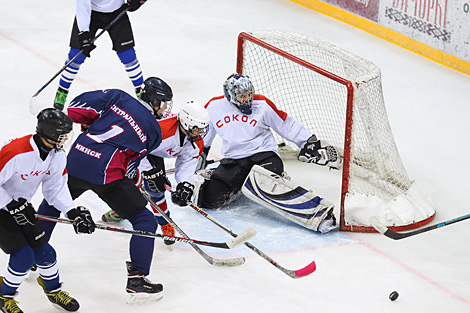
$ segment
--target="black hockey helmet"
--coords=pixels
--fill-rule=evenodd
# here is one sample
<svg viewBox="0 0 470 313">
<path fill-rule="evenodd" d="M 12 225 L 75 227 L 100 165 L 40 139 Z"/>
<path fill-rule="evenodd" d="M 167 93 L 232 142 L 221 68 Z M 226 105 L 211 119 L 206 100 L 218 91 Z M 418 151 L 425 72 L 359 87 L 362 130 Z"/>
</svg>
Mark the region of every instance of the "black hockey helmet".
<svg viewBox="0 0 470 313">
<path fill-rule="evenodd" d="M 158 119 L 162 117 L 161 114 L 157 114 L 157 111 L 162 107 L 162 103 L 166 103 L 167 107 L 164 111 L 171 111 L 173 94 L 170 86 L 165 82 L 161 79 L 157 77 L 149 77 L 144 81 L 141 93 L 140 94 L 140 99 L 145 102 L 151 105 L 154 111 L 154 116 Z"/>
<path fill-rule="evenodd" d="M 46 108 L 40 112 L 37 116 L 37 125 L 36 132 L 39 136 L 44 138 L 55 143 L 55 148 L 60 149 L 63 147 L 66 136 L 68 134 L 72 131 L 73 127 L 73 122 L 71 118 L 60 110 L 53 108 Z"/>
</svg>

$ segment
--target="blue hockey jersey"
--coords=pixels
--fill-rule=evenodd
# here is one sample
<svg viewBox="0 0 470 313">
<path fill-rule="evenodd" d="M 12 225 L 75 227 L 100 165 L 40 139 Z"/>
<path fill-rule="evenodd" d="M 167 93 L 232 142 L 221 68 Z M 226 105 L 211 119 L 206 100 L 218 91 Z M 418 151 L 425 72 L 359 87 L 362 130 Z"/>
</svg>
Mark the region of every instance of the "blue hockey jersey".
<svg viewBox="0 0 470 313">
<path fill-rule="evenodd" d="M 123 91 L 115 89 L 86 92 L 73 99 L 68 108 L 68 114 L 75 123 L 90 125 L 88 131 L 80 134 L 72 146 L 68 155 L 67 166 L 69 175 L 100 185 L 109 183 L 116 180 L 125 177 L 128 165 L 131 161 L 137 164 L 145 156 L 160 145 L 162 138 L 162 133 L 159 125 L 152 112 L 138 100 Z"/>
</svg>

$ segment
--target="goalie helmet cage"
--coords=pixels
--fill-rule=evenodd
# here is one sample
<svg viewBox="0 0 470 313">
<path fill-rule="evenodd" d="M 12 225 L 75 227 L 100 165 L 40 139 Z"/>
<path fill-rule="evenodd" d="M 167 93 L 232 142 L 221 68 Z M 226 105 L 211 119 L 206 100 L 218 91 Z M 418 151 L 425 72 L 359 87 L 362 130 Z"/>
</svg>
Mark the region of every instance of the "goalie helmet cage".
<svg viewBox="0 0 470 313">
<path fill-rule="evenodd" d="M 339 148 L 343 157 L 342 181 L 340 207 L 340 231 L 376 232 L 369 222 L 369 216 L 375 216 L 385 225 L 395 231 L 409 230 L 429 223 L 436 216 L 431 202 L 408 177 L 399 155 L 388 120 L 382 93 L 381 76 L 380 70 L 376 65 L 345 50 L 316 38 L 290 32 L 272 31 L 258 31 L 249 33 L 241 32 L 238 37 L 237 72 L 248 75 L 254 84 L 256 94 L 264 95 L 275 103 L 278 108 L 285 111 L 318 137 Z M 274 132 L 277 143 L 293 151 L 299 149 L 294 143 L 286 142 Z"/>
</svg>

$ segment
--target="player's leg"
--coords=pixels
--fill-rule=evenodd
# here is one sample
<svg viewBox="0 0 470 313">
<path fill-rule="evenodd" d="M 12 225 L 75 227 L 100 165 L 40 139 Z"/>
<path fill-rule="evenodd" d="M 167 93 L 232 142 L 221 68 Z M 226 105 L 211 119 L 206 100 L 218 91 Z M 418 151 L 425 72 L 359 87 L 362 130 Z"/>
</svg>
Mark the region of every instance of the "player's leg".
<svg viewBox="0 0 470 313">
<path fill-rule="evenodd" d="M 16 302 L 14 298 L 17 293 L 17 290 L 25 278 L 30 269 L 33 264 L 33 253 L 31 247 L 28 246 L 28 242 L 20 228 L 8 211 L 4 210 L 0 210 L 0 247 L 4 253 L 10 255 L 8 265 L 4 277 L 1 277 L 0 296 L 0 311 L 8 307 L 16 307 Z"/>
<path fill-rule="evenodd" d="M 143 78 L 143 74 L 141 68 L 140 63 L 137 58 L 136 53 L 134 48 L 132 48 L 122 51 L 116 51 L 117 55 L 124 66 L 124 68 L 135 89 L 136 96 L 140 98 L 141 87 L 144 81 Z"/>
<path fill-rule="evenodd" d="M 196 197 L 195 201 L 197 205 L 203 208 L 212 209 L 218 208 L 229 203 L 237 198 L 244 180 L 249 171 L 245 167 L 242 161 L 230 159 L 223 159 L 215 170 L 202 171 L 195 174 L 195 193 Z"/>
<path fill-rule="evenodd" d="M 127 14 L 119 19 L 109 30 L 108 32 L 113 44 L 113 50 L 115 50 L 121 62 L 124 66 L 125 70 L 135 89 L 137 98 L 140 96 L 140 88 L 144 81 L 140 63 L 136 55 L 134 38 L 131 24 Z"/>
<path fill-rule="evenodd" d="M 170 218 L 170 211 L 167 204 L 164 192 L 156 192 L 151 190 L 148 185 L 147 181 L 144 178 L 143 182 L 143 186 L 145 190 L 158 207 Z M 175 232 L 174 228 L 167 221 L 157 210 L 151 208 L 157 222 L 160 226 L 162 230 L 162 234 L 166 236 L 174 236 Z M 171 245 L 176 242 L 169 240 L 164 240 L 165 245 Z"/>
<path fill-rule="evenodd" d="M 256 202 L 298 224 L 307 228 L 324 233 L 334 229 L 336 224 L 333 212 L 334 206 L 331 202 L 296 184 L 284 177 L 274 173 L 260 166 L 255 165 L 250 172 L 243 186 L 242 192 L 246 196 Z"/>
<path fill-rule="evenodd" d="M 81 66 L 85 62 L 86 56 L 82 54 L 77 57 L 62 73 L 59 81 L 59 85 L 54 101 L 54 107 L 60 110 L 63 110 L 68 95 L 69 89 L 75 78 Z M 70 40 L 70 49 L 66 60 L 64 64 L 66 64 L 76 56 L 80 51 L 80 47 L 78 41 L 78 32 L 79 32 L 76 19 L 75 18 L 72 30 Z"/>
<path fill-rule="evenodd" d="M 249 158 L 252 163 L 254 163 L 250 166 L 256 165 L 255 164 L 260 166 L 274 173 L 281 175 L 281 177 L 284 172 L 284 165 L 282 159 L 275 153 L 271 151 L 267 152 L 264 152 L 258 153 Z"/>
<path fill-rule="evenodd" d="M 49 301 L 55 306 L 64 310 L 73 312 L 79 310 L 79 303 L 66 292 L 62 288 L 62 283 L 60 282 L 59 271 L 57 263 L 56 251 L 54 249 L 47 241 L 45 244 L 33 249 L 35 263 L 37 266 L 39 274 L 37 281 L 42 288 Z"/>
<path fill-rule="evenodd" d="M 146 207 L 147 202 L 133 182 L 125 178 L 100 186 L 96 185 L 91 189 L 116 212 L 123 218 L 129 220 L 134 230 L 156 233 L 157 223 L 152 212 L 149 211 Z M 163 288 L 161 284 L 154 283 L 146 278 L 150 271 L 154 248 L 154 238 L 145 237 L 133 235 L 130 241 L 130 254 L 131 262 L 127 263 L 128 275 L 128 281 L 126 289 L 128 293 L 139 293 L 152 294 L 158 297 L 152 297 L 156 300 L 160 299 Z"/>
</svg>

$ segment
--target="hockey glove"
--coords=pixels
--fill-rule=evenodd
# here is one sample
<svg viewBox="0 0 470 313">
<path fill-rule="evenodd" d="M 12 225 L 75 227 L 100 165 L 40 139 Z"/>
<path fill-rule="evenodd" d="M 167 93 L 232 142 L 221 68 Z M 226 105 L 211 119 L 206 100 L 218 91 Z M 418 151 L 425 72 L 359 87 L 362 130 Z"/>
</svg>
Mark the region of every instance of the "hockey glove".
<svg viewBox="0 0 470 313">
<path fill-rule="evenodd" d="M 172 193 L 172 202 L 177 205 L 180 206 L 186 206 L 191 200 L 194 190 L 194 185 L 190 184 L 191 183 L 184 181 L 186 182 L 180 182 L 177 186 L 176 191 Z"/>
<path fill-rule="evenodd" d="M 90 126 L 90 125 L 85 124 L 81 124 L 81 132 L 87 132 Z"/>
<path fill-rule="evenodd" d="M 171 188 L 171 184 L 168 179 L 165 172 L 161 169 L 157 168 L 153 168 L 152 170 L 142 172 L 142 176 L 147 182 L 150 189 L 151 190 L 155 192 L 165 192 L 166 188 L 164 187 L 167 185 Z"/>
<path fill-rule="evenodd" d="M 78 206 L 78 207 L 71 210 L 67 212 L 67 216 L 71 221 L 74 228 L 76 234 L 90 234 L 94 232 L 95 228 L 95 224 L 89 211 L 89 210 L 82 206 Z"/>
<path fill-rule="evenodd" d="M 96 46 L 92 43 L 91 42 L 90 33 L 87 31 L 83 31 L 78 33 L 79 49 L 83 51 L 83 53 L 86 57 L 90 57 L 90 52 L 96 48 Z"/>
<path fill-rule="evenodd" d="M 199 155 L 197 166 L 196 164 L 195 172 L 205 169 L 207 166 L 207 158 L 209 151 L 211 147 L 210 146 L 208 147 L 204 147 L 203 151 L 200 156 Z"/>
<path fill-rule="evenodd" d="M 17 224 L 21 226 L 32 225 L 37 225 L 38 221 L 36 212 L 31 204 L 27 200 L 23 198 L 19 198 L 18 201 L 13 200 L 8 204 L 6 206 L 9 211 L 11 215 L 15 220 Z"/>
<path fill-rule="evenodd" d="M 140 8 L 147 0 L 127 0 L 127 5 L 130 7 L 128 11 L 131 12 L 133 12 Z"/>
<path fill-rule="evenodd" d="M 142 185 L 143 179 L 142 175 L 139 169 L 138 170 L 137 168 L 135 177 L 131 178 L 130 179 L 134 182 L 137 187 L 140 187 Z"/>
<path fill-rule="evenodd" d="M 324 166 L 326 165 L 330 167 L 330 168 L 339 169 L 341 165 L 341 159 L 338 150 L 333 146 L 329 145 L 326 141 L 318 140 L 314 134 L 307 141 L 307 142 L 301 150 L 298 156 L 298 160 L 303 162 L 312 163 Z"/>
</svg>

